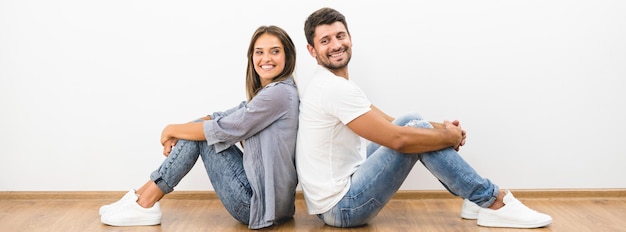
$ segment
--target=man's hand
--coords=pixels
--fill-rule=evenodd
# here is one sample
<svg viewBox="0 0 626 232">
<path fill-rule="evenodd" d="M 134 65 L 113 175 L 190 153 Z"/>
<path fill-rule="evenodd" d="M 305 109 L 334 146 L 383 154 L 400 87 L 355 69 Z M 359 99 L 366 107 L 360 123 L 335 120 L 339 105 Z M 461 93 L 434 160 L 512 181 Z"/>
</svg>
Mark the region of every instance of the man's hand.
<svg viewBox="0 0 626 232">
<path fill-rule="evenodd" d="M 461 149 L 459 148 L 464 145 L 466 141 L 466 131 L 461 128 L 460 123 L 458 120 L 454 120 L 453 122 L 450 122 L 454 125 L 458 127 L 461 131 L 461 135 L 462 137 L 460 142 L 458 146 L 455 147 L 455 149 L 457 152 Z"/>
<path fill-rule="evenodd" d="M 444 120 L 440 129 L 445 133 L 445 137 L 449 142 L 449 146 L 451 146 L 455 148 L 456 149 L 461 142 L 463 138 L 462 136 L 462 132 L 461 128 L 456 125 L 454 125 L 451 121 L 445 120 Z"/>
</svg>

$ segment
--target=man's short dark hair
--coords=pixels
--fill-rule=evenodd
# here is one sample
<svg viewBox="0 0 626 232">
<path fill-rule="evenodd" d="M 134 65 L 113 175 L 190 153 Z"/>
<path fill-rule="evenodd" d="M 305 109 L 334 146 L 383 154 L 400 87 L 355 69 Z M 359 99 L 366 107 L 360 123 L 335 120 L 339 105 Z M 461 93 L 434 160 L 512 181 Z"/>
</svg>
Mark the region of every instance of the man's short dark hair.
<svg viewBox="0 0 626 232">
<path fill-rule="evenodd" d="M 306 39 L 308 44 L 312 46 L 314 45 L 313 40 L 315 36 L 315 28 L 320 25 L 328 25 L 332 24 L 336 22 L 341 22 L 345 26 L 346 30 L 349 34 L 348 26 L 346 21 L 345 16 L 336 10 L 331 8 L 326 7 L 318 10 L 314 12 L 309 16 L 305 22 L 304 29 Z"/>
</svg>

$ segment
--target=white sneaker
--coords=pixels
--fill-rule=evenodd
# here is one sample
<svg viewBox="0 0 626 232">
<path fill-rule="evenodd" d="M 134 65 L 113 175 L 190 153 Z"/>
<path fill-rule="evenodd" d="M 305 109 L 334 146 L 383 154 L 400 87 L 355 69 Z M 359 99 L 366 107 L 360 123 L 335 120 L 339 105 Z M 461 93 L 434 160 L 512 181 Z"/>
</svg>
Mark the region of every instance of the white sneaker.
<svg viewBox="0 0 626 232">
<path fill-rule="evenodd" d="M 161 217 L 162 215 L 159 202 L 157 202 L 150 208 L 144 208 L 137 203 L 138 196 L 133 193 L 128 199 L 124 200 L 112 207 L 107 207 L 101 216 L 101 223 L 114 226 L 142 226 L 157 225 L 161 223 Z"/>
<path fill-rule="evenodd" d="M 488 208 L 482 208 L 479 210 L 477 224 L 481 226 L 490 227 L 528 228 L 535 228 L 547 226 L 552 223 L 552 217 L 548 215 L 532 210 L 516 199 L 510 191 L 506 190 L 506 194 L 503 199 L 505 205 L 501 208 L 497 210 L 493 210 Z"/>
<path fill-rule="evenodd" d="M 478 218 L 479 210 L 480 212 L 481 207 L 467 199 L 464 199 L 462 206 L 461 215 L 462 218 L 465 219 L 474 220 Z"/>
<path fill-rule="evenodd" d="M 131 190 L 125 194 L 121 199 L 111 204 L 101 206 L 99 210 L 99 215 L 102 215 L 106 213 L 106 211 L 110 210 L 112 208 L 122 205 L 128 201 L 135 201 L 137 200 L 137 196 L 136 195 L 135 190 Z"/>
</svg>

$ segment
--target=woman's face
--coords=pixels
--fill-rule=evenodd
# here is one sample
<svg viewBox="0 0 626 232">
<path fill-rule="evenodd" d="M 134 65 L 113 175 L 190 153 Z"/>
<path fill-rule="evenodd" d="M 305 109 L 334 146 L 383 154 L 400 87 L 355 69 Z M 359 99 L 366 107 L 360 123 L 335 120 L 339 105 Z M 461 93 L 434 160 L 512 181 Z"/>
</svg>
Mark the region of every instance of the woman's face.
<svg viewBox="0 0 626 232">
<path fill-rule="evenodd" d="M 272 79 L 278 76 L 285 68 L 285 55 L 284 48 L 279 38 L 270 34 L 266 33 L 258 37 L 258 38 L 254 44 L 254 51 L 252 56 L 254 68 L 260 77 L 261 85 L 264 86 L 272 82 Z"/>
</svg>

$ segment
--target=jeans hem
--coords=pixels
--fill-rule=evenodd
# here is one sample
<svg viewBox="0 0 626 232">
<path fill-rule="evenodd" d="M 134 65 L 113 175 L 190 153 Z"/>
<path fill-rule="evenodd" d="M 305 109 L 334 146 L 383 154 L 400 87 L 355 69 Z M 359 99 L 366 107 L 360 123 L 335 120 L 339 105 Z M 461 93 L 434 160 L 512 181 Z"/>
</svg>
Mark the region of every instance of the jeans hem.
<svg viewBox="0 0 626 232">
<path fill-rule="evenodd" d="M 150 178 L 157 186 L 162 192 L 166 194 L 171 193 L 174 189 L 167 184 L 158 171 L 154 171 L 150 176 Z"/>
</svg>

